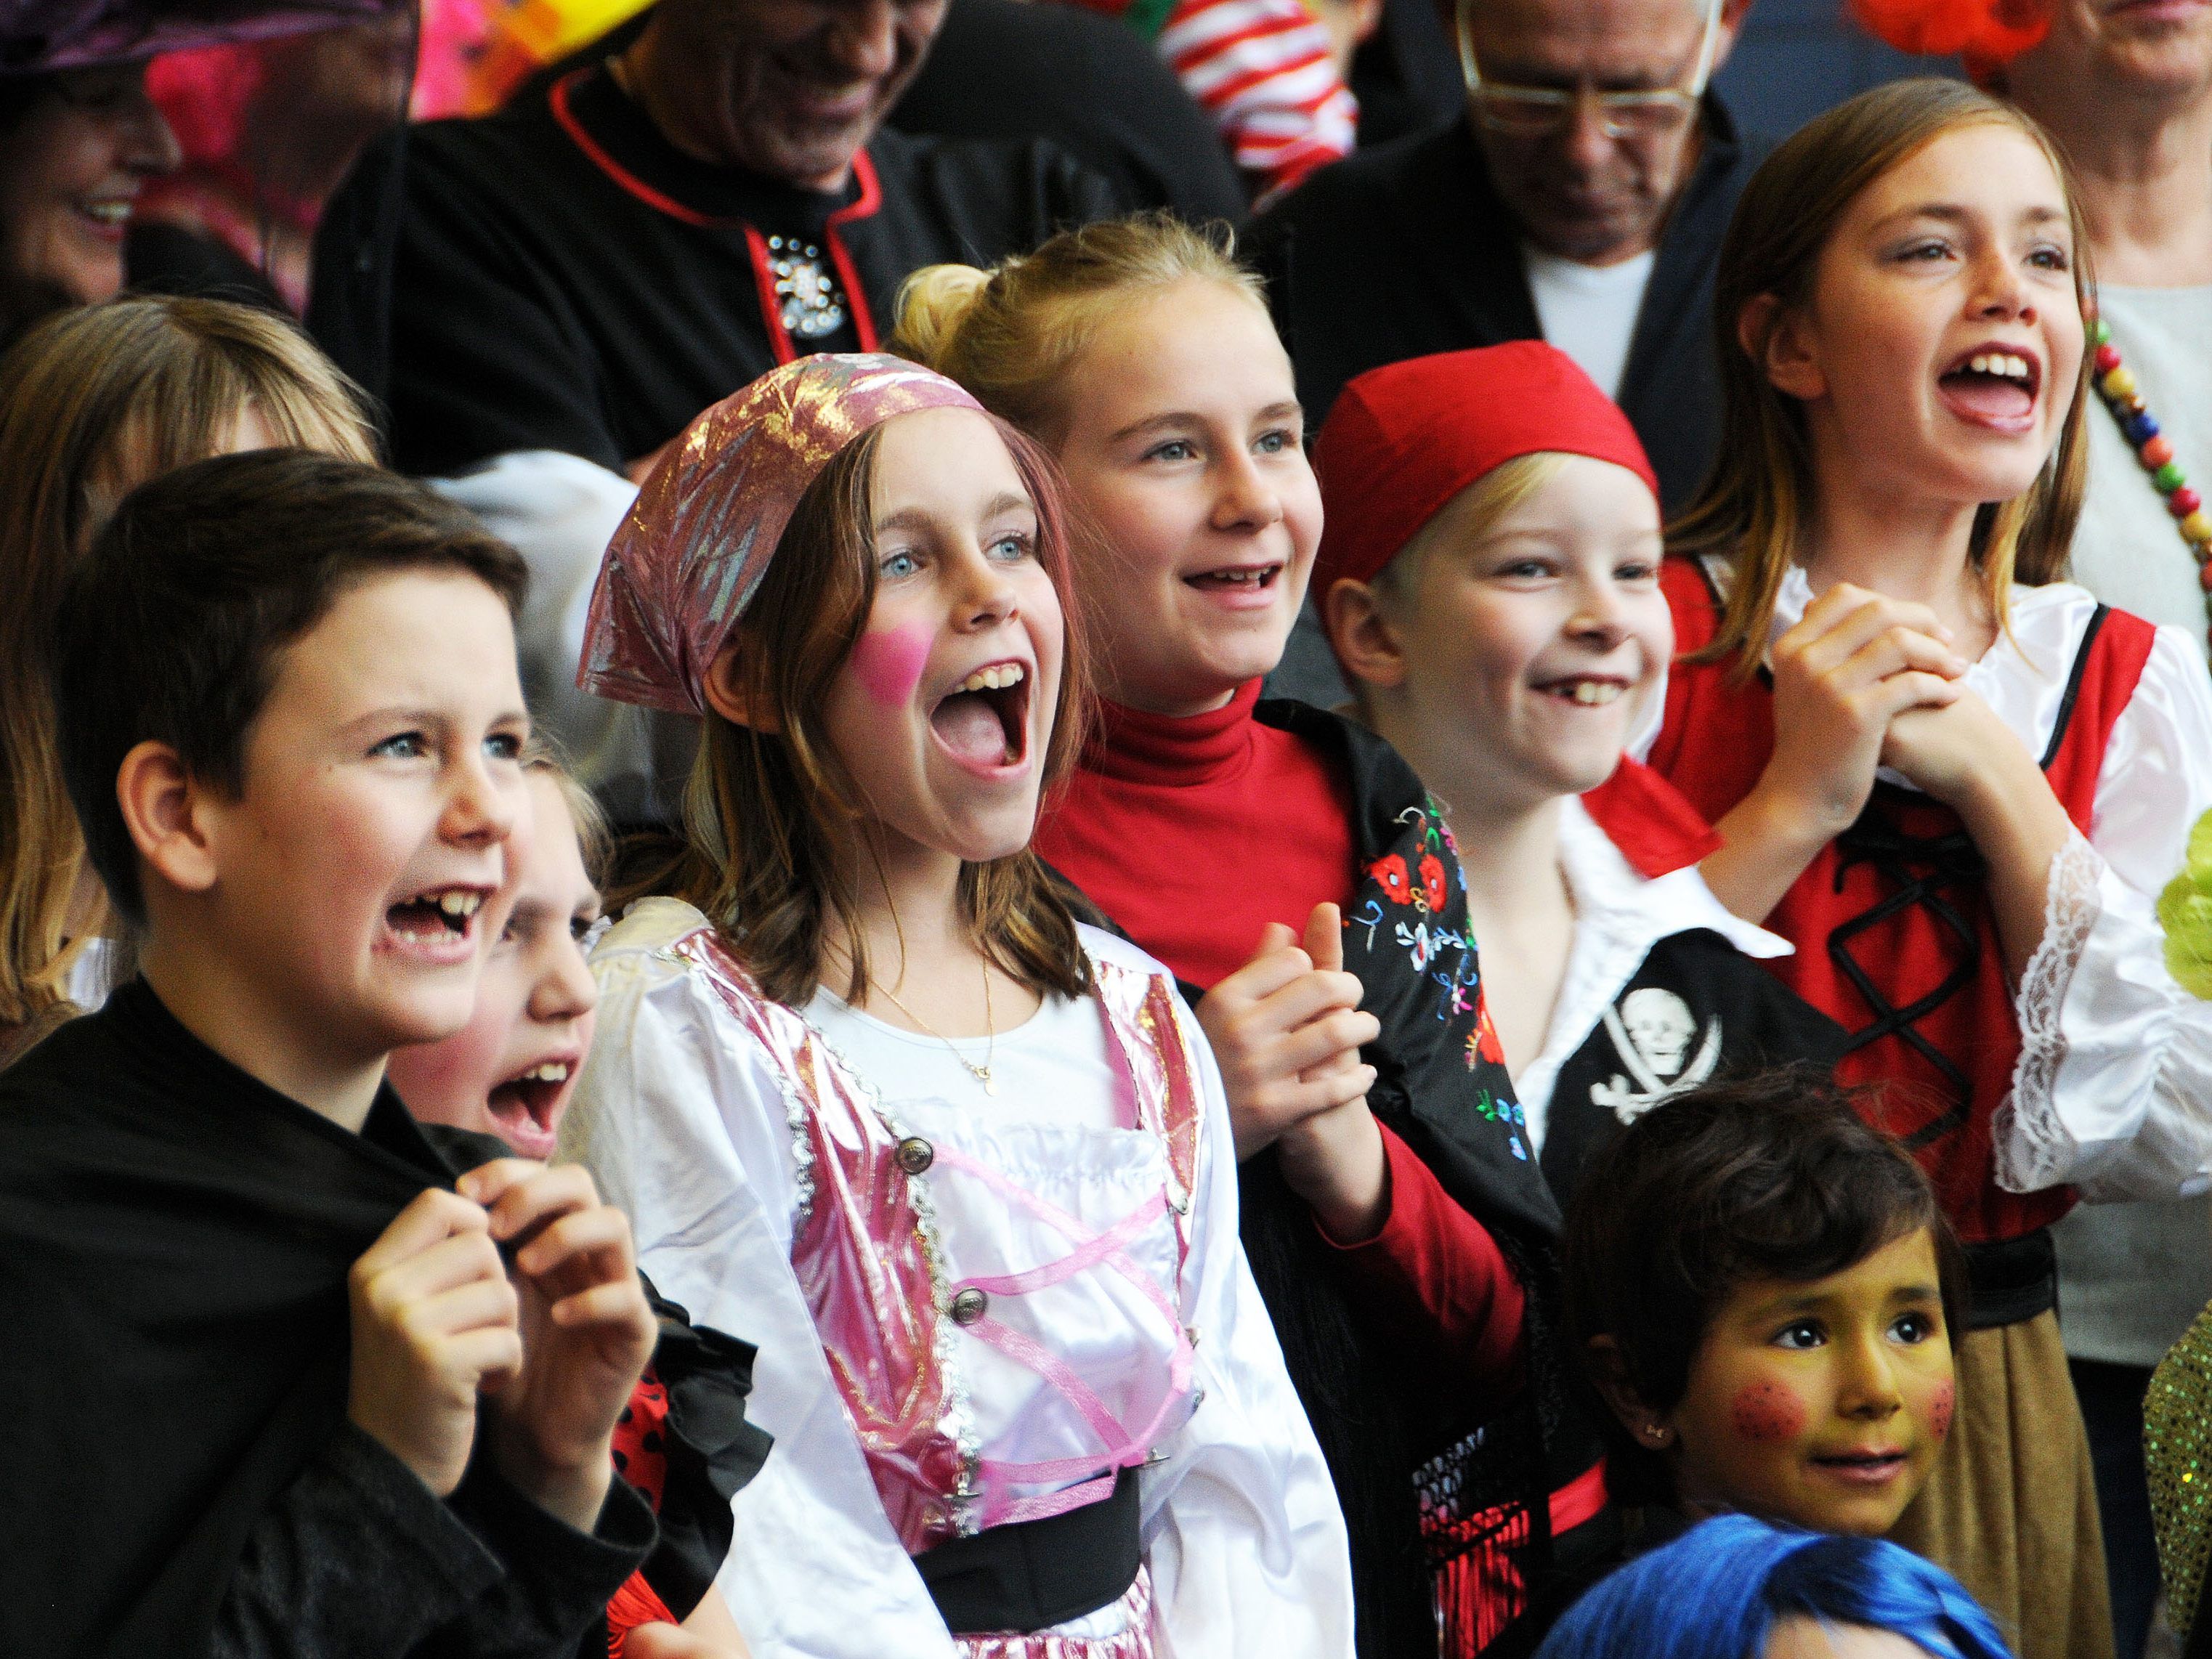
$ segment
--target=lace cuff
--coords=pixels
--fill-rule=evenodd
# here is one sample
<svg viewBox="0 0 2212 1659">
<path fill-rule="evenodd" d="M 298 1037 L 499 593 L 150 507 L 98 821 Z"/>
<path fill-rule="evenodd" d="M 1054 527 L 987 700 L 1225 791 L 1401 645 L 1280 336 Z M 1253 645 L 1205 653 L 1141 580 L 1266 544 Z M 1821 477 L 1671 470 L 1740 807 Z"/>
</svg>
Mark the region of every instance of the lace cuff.
<svg viewBox="0 0 2212 1659">
<path fill-rule="evenodd" d="M 2056 1097 L 2058 1075 L 2068 1049 L 2061 1017 L 2071 981 L 2102 909 L 2098 892 L 2105 861 L 2076 828 L 2052 863 L 2047 888 L 2042 938 L 2024 970 L 2014 1007 L 2022 1041 L 2009 1092 L 1995 1115 L 1993 1155 L 1996 1182 L 2008 1191 L 2032 1193 L 2065 1180 L 2075 1158 L 2076 1139 L 2063 1121 Z"/>
</svg>

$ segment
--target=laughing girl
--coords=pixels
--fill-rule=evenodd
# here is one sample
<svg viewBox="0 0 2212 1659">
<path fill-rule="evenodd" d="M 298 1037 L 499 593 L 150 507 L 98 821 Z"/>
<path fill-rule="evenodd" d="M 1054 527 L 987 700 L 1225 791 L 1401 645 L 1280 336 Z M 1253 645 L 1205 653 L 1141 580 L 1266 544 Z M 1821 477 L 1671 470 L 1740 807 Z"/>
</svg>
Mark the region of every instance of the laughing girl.
<svg viewBox="0 0 2212 1659">
<path fill-rule="evenodd" d="M 1436 1651 L 1439 1623 L 1471 1652 L 1519 1613 L 1534 1559 L 1601 1509 L 1603 1475 L 1585 1441 L 1544 1433 L 1563 1419 L 1551 1355 L 1529 1359 L 1547 1319 L 1559 1222 L 1483 1016 L 1481 979 L 1461 878 L 1441 816 L 1404 759 L 1370 730 L 1328 712 L 1261 696 L 1299 611 L 1322 522 L 1291 367 L 1254 280 L 1220 246 L 1166 218 L 1143 218 L 1072 231 L 990 273 L 941 265 L 916 275 L 902 299 L 897 347 L 941 369 L 1054 452 L 1088 532 L 1077 560 L 1105 702 L 1098 733 L 1038 829 L 1038 850 L 1118 926 L 1205 994 L 1197 1009 L 1222 1065 L 1238 1146 L 1244 1241 L 1350 1522 L 1363 1656 Z M 1445 1340 L 1426 1310 L 1445 1261 L 1457 1317 Z"/>
<path fill-rule="evenodd" d="M 1776 971 L 1854 1035 L 1841 1076 L 1882 1085 L 1881 1115 L 1925 1167 L 1969 1255 L 1973 1299 L 1960 1357 L 1960 1426 L 1897 1536 L 1955 1571 L 2034 1656 L 2111 1651 L 2087 1453 L 2057 1332 L 2050 1226 L 2078 1197 L 2168 1197 L 2201 1189 L 2212 1147 L 2212 1013 L 2185 995 L 2165 970 L 2150 902 L 2212 796 L 2212 694 L 2191 640 L 2104 606 L 2059 577 L 2080 497 L 2084 339 L 2080 217 L 2048 141 L 2020 114 L 1958 82 L 1920 81 L 1880 88 L 1829 112 L 1776 151 L 1748 186 L 1722 252 L 1717 302 L 1728 422 L 1717 475 L 1677 531 L 1666 580 L 1680 649 L 1651 761 L 1718 827 L 1725 842 L 1702 866 L 1721 899 L 1796 945 Z"/>
<path fill-rule="evenodd" d="M 675 895 L 634 904 L 597 949 L 600 1039 L 573 1111 L 582 1151 L 633 1215 L 646 1271 L 704 1323 L 744 1329 L 761 1346 L 750 1413 L 777 1437 L 769 1465 L 735 1504 L 742 1540 L 719 1584 L 755 1650 L 824 1656 L 1113 1659 L 1170 1653 L 1340 1659 L 1350 1651 L 1350 1595 L 1341 1516 L 1237 1243 L 1231 1133 L 1210 1051 L 1157 962 L 1075 920 L 1028 846 L 1041 790 L 1064 775 L 1077 745 L 1084 663 L 1064 620 L 1066 541 L 1050 464 L 949 381 L 890 358 L 843 356 L 787 364 L 699 418 L 653 475 L 608 553 L 595 595 L 581 684 L 605 696 L 701 716 L 705 729 Z"/>
</svg>

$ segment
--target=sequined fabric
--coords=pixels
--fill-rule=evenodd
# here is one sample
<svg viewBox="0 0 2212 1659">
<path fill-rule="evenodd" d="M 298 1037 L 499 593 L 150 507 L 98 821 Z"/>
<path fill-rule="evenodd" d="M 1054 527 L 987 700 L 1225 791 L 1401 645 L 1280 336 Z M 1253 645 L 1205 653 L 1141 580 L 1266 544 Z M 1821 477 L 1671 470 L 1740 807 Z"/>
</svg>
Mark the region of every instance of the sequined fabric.
<svg viewBox="0 0 2212 1659">
<path fill-rule="evenodd" d="M 1119 1604 L 1126 1622 L 1111 1638 L 1087 1638 L 1045 1632 L 963 1635 L 955 1638 L 964 1659 L 1149 1659 L 1152 1652 L 1150 1584 L 1148 1572 L 1140 1567 L 1137 1577 Z"/>
<path fill-rule="evenodd" d="M 898 415 L 939 407 L 980 409 L 972 397 L 950 380 L 896 357 L 874 354 L 822 354 L 785 363 L 697 416 L 651 473 L 607 548 L 592 599 L 577 683 L 581 689 L 613 700 L 699 716 L 707 711 L 701 689 L 705 673 L 757 587 L 799 498 L 832 459 L 859 436 Z"/>
<path fill-rule="evenodd" d="M 801 1196 L 792 1243 L 793 1267 L 887 1517 L 910 1555 L 976 1528 L 992 1495 L 970 1422 L 953 1346 L 958 1330 L 924 1170 L 902 1164 L 901 1146 L 913 1139 L 865 1082 L 853 1074 L 795 1011 L 766 999 L 709 927 L 677 941 L 672 950 L 700 974 L 770 1059 L 783 1085 Z M 1190 1034 L 1170 981 L 1100 961 L 1093 966 L 1107 1030 L 1133 1085 L 1132 1121 L 1160 1135 L 1166 1145 L 1179 1247 L 1188 1255 L 1186 1212 L 1198 1164 L 1203 1106 Z"/>
<path fill-rule="evenodd" d="M 2197 1612 L 2208 1559 L 2212 1557 L 2212 1308 L 2207 1309 L 2154 1370 L 2144 1405 L 2144 1454 L 2151 1508 L 2169 1621 L 2177 1633 L 2187 1637 Z"/>
</svg>

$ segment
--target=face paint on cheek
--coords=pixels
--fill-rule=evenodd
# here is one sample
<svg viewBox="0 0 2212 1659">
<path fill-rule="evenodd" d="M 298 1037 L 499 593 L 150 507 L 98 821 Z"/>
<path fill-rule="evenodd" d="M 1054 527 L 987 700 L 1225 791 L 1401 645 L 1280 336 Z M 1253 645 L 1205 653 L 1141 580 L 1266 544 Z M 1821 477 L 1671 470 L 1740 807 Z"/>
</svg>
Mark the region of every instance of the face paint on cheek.
<svg viewBox="0 0 2212 1659">
<path fill-rule="evenodd" d="M 1945 1381 L 1931 1397 L 1929 1411 L 1929 1431 L 1938 1443 L 1947 1438 L 1953 1425 L 1955 1406 L 1955 1382 Z"/>
<path fill-rule="evenodd" d="M 1735 1396 L 1729 1418 L 1735 1432 L 1745 1440 L 1763 1444 L 1789 1440 L 1803 1431 L 1807 1420 L 1804 1405 L 1792 1391 L 1778 1382 L 1769 1380 L 1749 1383 Z"/>
<path fill-rule="evenodd" d="M 912 696 L 927 660 L 932 641 L 930 631 L 920 623 L 864 634 L 854 647 L 848 660 L 863 690 L 878 704 L 890 708 L 905 705 Z"/>
</svg>

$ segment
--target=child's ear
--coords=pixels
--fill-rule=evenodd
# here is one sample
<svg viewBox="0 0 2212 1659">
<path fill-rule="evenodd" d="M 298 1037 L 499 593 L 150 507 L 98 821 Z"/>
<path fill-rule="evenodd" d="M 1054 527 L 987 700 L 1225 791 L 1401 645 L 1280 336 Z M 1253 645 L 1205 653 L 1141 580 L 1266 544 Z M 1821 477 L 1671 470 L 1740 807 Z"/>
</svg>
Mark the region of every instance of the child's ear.
<svg viewBox="0 0 2212 1659">
<path fill-rule="evenodd" d="M 187 892 L 204 892 L 213 885 L 218 875 L 214 842 L 203 807 L 207 799 L 206 787 L 191 775 L 173 747 L 148 740 L 130 750 L 118 768 L 116 783 L 118 804 L 126 827 L 141 857 L 168 885 Z"/>
<path fill-rule="evenodd" d="M 1371 686 L 1396 686 L 1403 682 L 1406 672 L 1404 649 L 1373 588 L 1367 583 L 1345 579 L 1336 581 L 1322 600 L 1322 618 L 1329 638 L 1347 673 Z"/>
<path fill-rule="evenodd" d="M 702 688 L 708 707 L 730 722 L 759 732 L 771 733 L 781 730 L 781 722 L 770 710 L 755 711 L 740 659 L 739 643 L 734 637 L 722 646 L 709 669 Z"/>
<path fill-rule="evenodd" d="M 1738 317 L 1738 343 L 1778 390 L 1807 402 L 1824 395 L 1827 389 L 1813 340 L 1800 312 L 1784 307 L 1776 295 L 1759 295 L 1747 303 Z"/>
<path fill-rule="evenodd" d="M 1655 1452 L 1663 1451 L 1674 1440 L 1674 1430 L 1667 1417 L 1645 1403 L 1632 1382 L 1626 1358 L 1613 1336 L 1601 1334 L 1589 1339 L 1592 1384 L 1636 1443 Z"/>
</svg>

